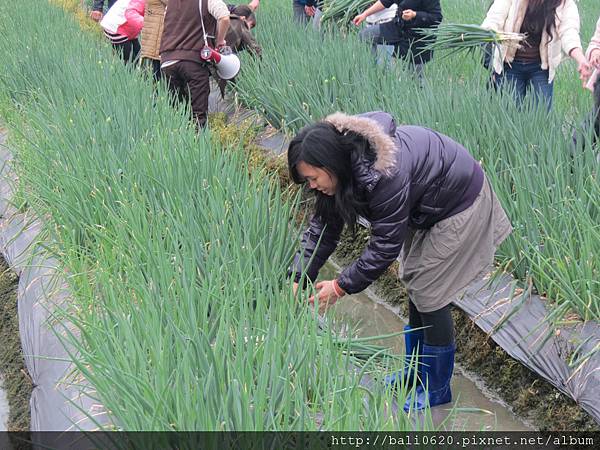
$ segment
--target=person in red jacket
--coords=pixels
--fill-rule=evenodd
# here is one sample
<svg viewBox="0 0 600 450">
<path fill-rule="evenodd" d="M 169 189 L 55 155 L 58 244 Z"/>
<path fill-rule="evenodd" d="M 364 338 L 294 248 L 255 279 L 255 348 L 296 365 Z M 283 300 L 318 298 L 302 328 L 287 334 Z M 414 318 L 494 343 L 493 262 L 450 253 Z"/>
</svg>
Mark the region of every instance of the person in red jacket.
<svg viewBox="0 0 600 450">
<path fill-rule="evenodd" d="M 315 280 L 320 269 L 337 245 L 344 225 L 354 227 L 361 217 L 370 223 L 371 238 L 360 257 L 341 272 L 336 279 L 316 283 L 319 308 L 333 304 L 345 295 L 362 291 L 380 276 L 396 259 L 400 262 L 399 277 L 407 289 L 409 300 L 409 325 L 406 329 L 406 355 L 417 354 L 421 363 L 416 375 L 421 382 L 415 396 L 405 404 L 405 411 L 451 402 L 450 382 L 454 364 L 454 330 L 450 307 L 452 300 L 463 293 L 467 285 L 490 270 L 496 248 L 511 233 L 512 227 L 480 165 L 463 146 L 441 133 L 418 126 L 396 126 L 393 116 L 384 112 L 373 112 L 354 116 L 337 113 L 304 128 L 289 142 L 288 165 L 293 182 L 306 184 L 316 193 L 315 211 L 302 240 L 302 250 L 297 254 L 291 271 L 296 289 L 308 279 Z M 387 383 L 394 386 L 411 384 L 407 379 L 415 376 L 415 369 L 387 377 Z"/>
<path fill-rule="evenodd" d="M 103 17 L 100 23 L 106 37 L 121 56 L 125 63 L 131 62 L 136 60 L 141 49 L 138 37 L 143 27 L 145 8 L 145 0 L 117 0 Z"/>
</svg>

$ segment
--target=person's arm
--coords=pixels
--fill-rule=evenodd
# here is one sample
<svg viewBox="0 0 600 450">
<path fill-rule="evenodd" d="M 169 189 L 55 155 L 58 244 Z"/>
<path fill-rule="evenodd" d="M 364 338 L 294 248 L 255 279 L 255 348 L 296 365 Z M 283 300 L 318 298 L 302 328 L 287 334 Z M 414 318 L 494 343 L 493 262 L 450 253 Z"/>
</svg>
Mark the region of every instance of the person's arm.
<svg viewBox="0 0 600 450">
<path fill-rule="evenodd" d="M 591 68 L 584 54 L 580 38 L 580 18 L 577 6 L 573 0 L 565 0 L 558 23 L 557 32 L 561 42 L 564 53 L 568 55 L 576 61 L 580 79 L 585 82 L 591 74 Z"/>
<path fill-rule="evenodd" d="M 314 16 L 316 12 L 317 0 L 306 0 L 305 7 L 304 5 L 305 14 L 310 17 L 314 17 Z"/>
<path fill-rule="evenodd" d="M 482 28 L 489 29 L 496 31 L 503 31 L 504 27 L 511 5 L 514 0 L 495 0 L 492 5 L 488 11 L 486 16 L 481 26 Z"/>
<path fill-rule="evenodd" d="M 260 0 L 252 0 L 248 5 L 248 6 L 252 11 L 256 11 L 257 10 L 259 6 Z"/>
<path fill-rule="evenodd" d="M 376 13 L 381 11 L 391 6 L 396 0 L 378 0 L 368 8 L 362 13 L 356 16 L 353 20 L 354 25 L 358 26 L 369 16 Z"/>
<path fill-rule="evenodd" d="M 215 40 L 216 47 L 219 48 L 226 45 L 226 41 L 225 38 L 230 25 L 229 10 L 226 4 L 221 0 L 208 0 L 208 6 L 207 4 L 208 11 L 217 21 L 217 26 Z"/>
<path fill-rule="evenodd" d="M 309 280 L 314 281 L 323 265 L 336 248 L 344 225 L 341 218 L 332 221 L 325 226 L 323 220 L 315 216 L 309 221 L 309 227 L 303 235 L 301 243 L 302 250 L 296 254 L 291 271 L 295 272 L 294 282 L 298 283 L 304 273 Z"/>
<path fill-rule="evenodd" d="M 225 46 L 226 42 L 225 37 L 229 28 L 230 20 L 229 16 L 225 16 L 217 19 L 217 24 L 216 41 L 215 43 L 217 48 Z"/>
<path fill-rule="evenodd" d="M 250 30 L 244 25 L 242 29 L 241 38 L 241 42 L 242 48 L 248 48 L 249 51 L 260 57 L 262 52 L 262 50 Z"/>
<path fill-rule="evenodd" d="M 337 280 L 340 288 L 345 292 L 351 294 L 362 291 L 383 274 L 384 272 L 400 254 L 408 228 L 408 223 L 410 208 L 409 203 L 410 183 L 406 176 L 400 174 L 390 177 L 385 177 L 380 180 L 371 195 L 369 201 L 369 209 L 372 213 L 367 218 L 371 224 L 371 238 L 368 245 L 359 258 L 342 272 Z"/>
<path fill-rule="evenodd" d="M 440 0 L 428 0 L 423 2 L 423 8 L 418 10 L 404 10 L 402 16 L 405 21 L 409 21 L 411 27 L 424 28 L 433 27 L 441 23 L 443 19 L 441 6 L 440 4 Z"/>
</svg>

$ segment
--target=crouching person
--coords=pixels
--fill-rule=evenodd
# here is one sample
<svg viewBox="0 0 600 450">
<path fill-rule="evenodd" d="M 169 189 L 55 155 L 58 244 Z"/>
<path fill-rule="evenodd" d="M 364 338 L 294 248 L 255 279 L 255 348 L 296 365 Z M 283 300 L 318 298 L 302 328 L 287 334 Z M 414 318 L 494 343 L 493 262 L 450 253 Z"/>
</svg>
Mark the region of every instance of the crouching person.
<svg viewBox="0 0 600 450">
<path fill-rule="evenodd" d="M 209 81 L 210 75 L 208 63 L 201 59 L 201 50 L 206 45 L 219 50 L 227 50 L 225 37 L 229 27 L 229 11 L 225 3 L 221 0 L 169 0 L 166 10 L 160 48 L 161 70 L 168 84 L 170 90 L 182 101 L 190 101 L 194 120 L 199 130 L 205 127 L 207 119 L 210 85 Z"/>
<path fill-rule="evenodd" d="M 298 184 L 305 183 L 314 191 L 316 199 L 314 214 L 302 240 L 302 250 L 297 254 L 294 265 L 295 289 L 304 275 L 313 280 L 338 243 L 344 225 L 354 227 L 359 217 L 365 217 L 371 224 L 371 238 L 362 255 L 335 279 L 317 283 L 319 306 L 330 306 L 347 294 L 353 294 L 363 290 L 384 273 L 390 264 L 400 256 L 399 278 L 406 286 L 409 297 L 409 325 L 406 330 L 407 354 L 418 353 L 421 369 L 387 376 L 386 383 L 399 387 L 402 377 L 418 376 L 422 383 L 404 407 L 406 411 L 451 402 L 450 382 L 454 365 L 455 343 L 450 304 L 470 282 L 490 269 L 496 249 L 511 232 L 512 227 L 480 165 L 463 146 L 448 137 L 429 129 L 417 126 L 397 126 L 391 115 L 384 112 L 372 112 L 355 116 L 337 113 L 302 129 L 288 146 L 288 164 L 291 177 Z"/>
<path fill-rule="evenodd" d="M 237 53 L 246 49 L 259 57 L 261 53 L 261 49 L 251 31 L 256 25 L 256 18 L 255 14 L 249 6 L 245 5 L 238 5 L 231 9 L 230 20 L 230 26 L 226 36 L 226 41 L 233 51 Z"/>
<path fill-rule="evenodd" d="M 145 0 L 117 0 L 110 8 L 105 16 L 102 17 L 100 24 L 108 40 L 112 43 L 113 47 L 121 57 L 125 63 L 136 61 L 140 51 L 140 44 L 138 38 L 144 24 L 145 4 Z"/>
</svg>

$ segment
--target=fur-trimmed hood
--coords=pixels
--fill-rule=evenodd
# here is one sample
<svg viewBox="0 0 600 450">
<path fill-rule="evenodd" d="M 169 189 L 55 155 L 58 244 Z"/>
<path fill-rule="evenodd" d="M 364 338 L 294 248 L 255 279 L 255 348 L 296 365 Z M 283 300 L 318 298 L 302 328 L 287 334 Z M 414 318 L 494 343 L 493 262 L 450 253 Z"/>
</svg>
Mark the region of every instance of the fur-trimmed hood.
<svg viewBox="0 0 600 450">
<path fill-rule="evenodd" d="M 392 116 L 385 112 L 377 111 L 355 115 L 350 115 L 340 112 L 333 113 L 323 120 L 333 125 L 339 132 L 350 131 L 354 132 L 365 137 L 373 149 L 376 153 L 376 159 L 373 165 L 373 169 L 384 175 L 388 176 L 392 174 L 396 165 L 396 158 L 397 146 L 394 138 L 396 130 L 396 125 Z"/>
</svg>

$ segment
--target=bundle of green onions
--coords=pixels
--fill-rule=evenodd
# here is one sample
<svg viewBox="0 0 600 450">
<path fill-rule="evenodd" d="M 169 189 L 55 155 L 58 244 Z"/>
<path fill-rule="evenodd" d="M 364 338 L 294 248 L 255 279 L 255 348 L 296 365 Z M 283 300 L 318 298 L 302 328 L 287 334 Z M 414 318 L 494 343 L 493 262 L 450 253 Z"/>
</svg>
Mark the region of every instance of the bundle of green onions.
<svg viewBox="0 0 600 450">
<path fill-rule="evenodd" d="M 426 47 L 427 50 L 448 50 L 452 53 L 459 52 L 465 50 L 470 51 L 476 48 L 480 48 L 486 44 L 505 45 L 511 47 L 518 47 L 522 41 L 527 38 L 525 34 L 508 32 L 500 32 L 483 28 L 477 25 L 469 24 L 459 24 L 448 23 L 442 24 L 435 28 L 424 28 L 418 30 L 424 40 L 429 41 Z"/>
<path fill-rule="evenodd" d="M 322 24 L 330 24 L 342 28 L 348 27 L 354 17 L 364 11 L 369 6 L 374 3 L 374 0 L 324 0 L 323 5 L 323 15 L 321 19 Z"/>
</svg>

